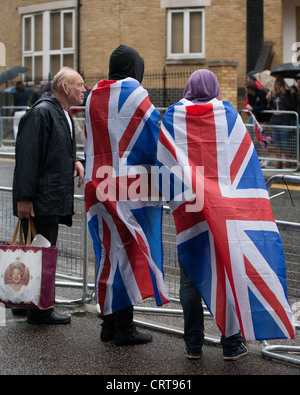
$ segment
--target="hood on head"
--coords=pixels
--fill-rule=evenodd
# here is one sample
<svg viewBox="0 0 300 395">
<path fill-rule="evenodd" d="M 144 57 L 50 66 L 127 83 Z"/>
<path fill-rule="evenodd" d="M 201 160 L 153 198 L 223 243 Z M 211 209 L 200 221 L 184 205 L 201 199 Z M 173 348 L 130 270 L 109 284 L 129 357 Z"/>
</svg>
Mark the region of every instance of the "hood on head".
<svg viewBox="0 0 300 395">
<path fill-rule="evenodd" d="M 144 71 L 144 60 L 135 49 L 125 45 L 121 45 L 113 51 L 110 58 L 109 69 L 109 80 L 119 80 L 124 79 L 128 77 L 132 77 L 141 83 L 143 79 Z"/>
<path fill-rule="evenodd" d="M 184 90 L 184 98 L 194 103 L 195 104 L 206 103 L 210 101 L 215 98 L 218 99 L 220 94 L 220 87 L 216 75 L 212 72 L 203 68 L 192 73 L 190 77 Z"/>
</svg>

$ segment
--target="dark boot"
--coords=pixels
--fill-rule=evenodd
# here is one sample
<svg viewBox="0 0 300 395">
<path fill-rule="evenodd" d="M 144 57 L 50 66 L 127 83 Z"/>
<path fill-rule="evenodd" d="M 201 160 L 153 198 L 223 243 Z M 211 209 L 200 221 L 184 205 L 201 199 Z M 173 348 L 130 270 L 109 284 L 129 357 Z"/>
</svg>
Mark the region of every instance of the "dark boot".
<svg viewBox="0 0 300 395">
<path fill-rule="evenodd" d="M 114 343 L 118 346 L 122 346 L 148 343 L 152 341 L 152 336 L 150 335 L 141 333 L 137 331 L 135 326 L 133 322 L 133 306 L 129 307 L 114 313 L 115 327 L 115 332 Z"/>
<path fill-rule="evenodd" d="M 54 308 L 50 308 L 52 309 L 44 310 L 28 310 L 27 317 L 27 321 L 29 324 L 44 325 L 58 325 L 67 324 L 71 323 L 71 317 L 67 315 L 63 315 L 55 311 Z"/>
<path fill-rule="evenodd" d="M 100 339 L 105 342 L 109 341 L 114 340 L 115 327 L 114 320 L 114 316 L 113 314 L 109 314 L 109 315 L 102 316 L 103 321 L 101 325 L 102 327 L 101 333 L 100 335 Z"/>
</svg>

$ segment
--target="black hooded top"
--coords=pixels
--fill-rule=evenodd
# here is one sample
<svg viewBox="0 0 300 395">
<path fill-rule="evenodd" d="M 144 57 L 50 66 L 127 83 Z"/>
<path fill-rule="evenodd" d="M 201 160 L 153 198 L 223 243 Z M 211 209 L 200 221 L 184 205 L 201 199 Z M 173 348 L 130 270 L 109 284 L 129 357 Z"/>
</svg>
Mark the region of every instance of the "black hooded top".
<svg viewBox="0 0 300 395">
<path fill-rule="evenodd" d="M 121 45 L 113 51 L 110 58 L 109 69 L 109 80 L 119 80 L 131 77 L 135 79 L 140 83 L 142 82 L 144 73 L 144 60 L 135 49 L 125 45 Z"/>
</svg>

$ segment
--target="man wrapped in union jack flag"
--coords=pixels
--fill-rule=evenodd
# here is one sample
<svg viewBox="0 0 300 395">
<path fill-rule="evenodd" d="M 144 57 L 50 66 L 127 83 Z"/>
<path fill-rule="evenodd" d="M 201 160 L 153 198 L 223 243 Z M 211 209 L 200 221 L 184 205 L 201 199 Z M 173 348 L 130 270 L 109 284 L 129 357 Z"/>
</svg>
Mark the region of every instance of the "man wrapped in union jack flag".
<svg viewBox="0 0 300 395">
<path fill-rule="evenodd" d="M 174 216 L 177 233 L 177 241 L 181 272 L 181 284 L 180 297 L 184 313 L 184 336 L 187 358 L 199 358 L 202 350 L 204 335 L 203 311 L 200 294 L 206 304 L 222 334 L 223 356 L 225 360 L 235 360 L 248 353 L 242 340 L 280 338 L 294 338 L 293 314 L 288 301 L 287 292 L 284 255 L 280 236 L 273 215 L 266 186 L 257 155 L 250 137 L 238 113 L 229 102 L 218 100 L 220 92 L 219 84 L 216 76 L 208 70 L 198 70 L 191 75 L 184 92 L 184 99 L 169 108 L 162 118 L 157 154 L 159 169 L 157 182 L 161 191 L 168 190 L 166 183 L 172 190 L 166 198 Z"/>
<path fill-rule="evenodd" d="M 96 284 L 98 299 L 103 319 L 101 335 L 101 341 L 113 340 L 117 346 L 147 343 L 152 340 L 152 336 L 138 332 L 133 323 L 133 305 L 147 298 L 155 296 L 157 305 L 161 305 L 169 301 L 164 280 L 162 264 L 162 206 L 157 188 L 156 201 L 152 204 L 151 200 L 152 186 L 155 185 L 155 172 L 157 145 L 159 130 L 158 124 L 159 113 L 151 103 L 147 91 L 141 86 L 144 70 L 144 61 L 135 49 L 121 45 L 111 54 L 109 68 L 109 80 L 102 80 L 94 88 L 88 98 L 86 108 L 85 149 L 86 162 L 85 181 L 85 190 L 87 219 L 94 246 L 98 268 Z"/>
</svg>

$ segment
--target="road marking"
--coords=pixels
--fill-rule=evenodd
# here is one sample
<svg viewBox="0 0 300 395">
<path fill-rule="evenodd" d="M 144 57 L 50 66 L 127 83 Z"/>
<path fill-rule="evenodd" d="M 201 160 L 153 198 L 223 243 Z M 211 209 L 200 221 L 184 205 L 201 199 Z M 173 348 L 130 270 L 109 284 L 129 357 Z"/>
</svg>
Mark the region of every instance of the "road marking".
<svg viewBox="0 0 300 395">
<path fill-rule="evenodd" d="M 271 188 L 278 189 L 282 189 L 287 190 L 287 189 L 291 190 L 300 191 L 300 186 L 290 185 L 288 185 L 288 188 L 286 185 L 282 184 L 272 184 Z"/>
</svg>

